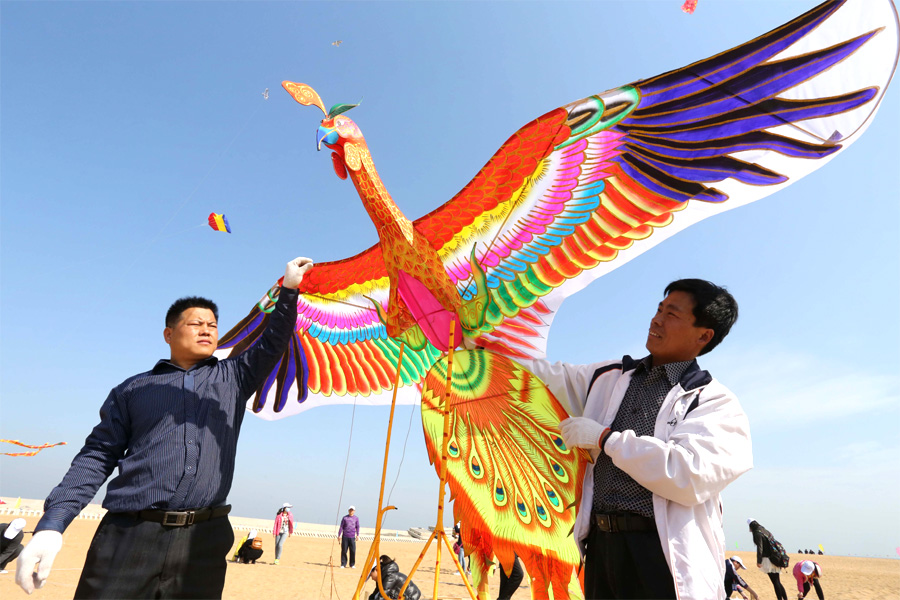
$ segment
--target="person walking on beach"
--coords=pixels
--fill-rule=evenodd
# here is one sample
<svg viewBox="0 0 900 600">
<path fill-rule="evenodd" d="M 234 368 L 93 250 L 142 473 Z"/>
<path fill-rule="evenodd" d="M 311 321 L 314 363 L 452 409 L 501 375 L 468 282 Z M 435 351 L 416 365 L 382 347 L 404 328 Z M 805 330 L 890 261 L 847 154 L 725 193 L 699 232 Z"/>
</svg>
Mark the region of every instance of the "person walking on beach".
<svg viewBox="0 0 900 600">
<path fill-rule="evenodd" d="M 291 511 L 292 505 L 288 503 L 284 503 L 277 513 L 273 529 L 273 533 L 275 536 L 275 557 L 274 564 L 278 566 L 283 549 L 283 545 L 286 538 L 292 535 L 294 526 L 293 517 Z"/>
<path fill-rule="evenodd" d="M 809 592 L 811 583 L 815 588 L 818 600 L 824 600 L 824 593 L 819 582 L 822 572 L 820 565 L 812 560 L 805 560 L 795 564 L 793 571 L 793 575 L 797 583 L 798 591 L 798 600 L 803 600 Z"/>
<path fill-rule="evenodd" d="M 766 573 L 773 585 L 777 600 L 787 600 L 787 594 L 783 585 L 780 581 L 780 569 L 787 567 L 786 555 L 780 545 L 768 530 L 753 519 L 748 519 L 748 525 L 753 537 L 753 542 L 756 546 L 757 552 L 757 567 Z"/>
<path fill-rule="evenodd" d="M 343 517 L 340 524 L 338 536 L 341 541 L 341 568 L 346 568 L 348 564 L 347 555 L 349 551 L 349 568 L 355 568 L 356 543 L 359 538 L 360 527 L 358 518 L 355 514 L 355 507 L 351 505 L 348 509 L 348 514 Z"/>
<path fill-rule="evenodd" d="M 645 344 L 649 354 L 638 361 L 628 356 L 618 360 L 582 365 L 516 359 L 545 383 L 571 416 L 559 424 L 565 446 L 588 449 L 594 462 L 582 480 L 581 499 L 573 534 L 584 558 L 584 589 L 586 598 L 721 599 L 724 595 L 723 527 L 720 494 L 733 481 L 753 466 L 749 422 L 736 396 L 697 364 L 697 357 L 713 350 L 727 335 L 738 316 L 738 304 L 726 289 L 701 279 L 682 279 L 668 284 L 651 320 Z"/>
<path fill-rule="evenodd" d="M 221 598 L 225 580 L 226 557 L 234 542 L 226 501 L 232 484 L 237 444 L 247 401 L 282 357 L 294 334 L 298 288 L 313 261 L 301 257 L 288 262 L 281 286 L 271 293 L 278 301 L 266 316 L 267 327 L 256 343 L 240 354 L 220 361 L 213 355 L 218 343 L 218 308 L 210 299 L 185 297 L 172 304 L 166 315 L 163 336 L 170 349 L 170 358 L 161 360 L 149 371 L 129 378 L 112 390 L 100 411 L 101 418 L 61 482 L 47 498 L 33 538 L 18 558 L 16 582 L 29 594 L 46 583 L 66 529 L 117 467 L 118 475 L 109 483 L 103 505 L 108 511 L 95 531 L 75 593 L 75 598 L 147 598 L 160 597 Z M 127 334 L 117 334 L 117 343 L 130 339 Z"/>
<path fill-rule="evenodd" d="M 21 518 L 16 518 L 12 522 L 0 524 L 0 574 L 7 574 L 6 566 L 17 558 L 24 548 L 22 542 L 24 535 L 23 529 L 26 525 L 25 519 Z"/>
</svg>

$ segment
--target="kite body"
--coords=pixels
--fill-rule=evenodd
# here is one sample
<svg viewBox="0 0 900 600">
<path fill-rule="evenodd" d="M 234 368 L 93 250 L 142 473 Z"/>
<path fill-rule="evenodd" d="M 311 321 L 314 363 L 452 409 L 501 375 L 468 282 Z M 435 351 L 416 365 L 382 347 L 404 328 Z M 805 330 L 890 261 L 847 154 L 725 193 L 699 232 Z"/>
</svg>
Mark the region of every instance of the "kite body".
<svg viewBox="0 0 900 600">
<path fill-rule="evenodd" d="M 15 457 L 22 456 L 34 456 L 41 452 L 44 449 L 66 444 L 67 442 L 49 443 L 38 445 L 32 445 L 23 443 L 17 440 L 4 439 L 0 439 L 0 443 L 10 443 L 22 447 L 32 449 L 31 451 L 12 453 L 0 453 L 2 455 Z"/>
<path fill-rule="evenodd" d="M 870 124 L 895 70 L 898 46 L 897 14 L 890 0 L 829 0 L 786 24 L 743 45 L 682 68 L 589 97 L 548 112 L 517 131 L 455 197 L 414 222 L 402 214 L 381 182 L 359 127 L 343 114 L 353 106 L 337 105 L 328 111 L 310 86 L 284 81 L 284 88 L 301 104 L 318 106 L 324 113 L 317 140 L 331 149 L 335 174 L 351 179 L 379 235 L 379 243 L 348 259 L 320 264 L 302 282 L 296 334 L 286 354 L 247 406 L 262 418 L 275 419 L 328 403 L 388 404 L 398 377 L 397 403 L 422 402 L 423 422 L 431 459 L 440 471 L 439 437 L 431 422 L 451 322 L 464 348 L 481 350 L 463 352 L 460 385 L 454 368 L 453 406 L 456 455 L 447 464 L 457 517 L 475 537 L 471 548 L 478 568 L 485 569 L 493 552 L 505 565 L 513 551 L 526 558 L 526 570 L 544 578 L 532 584 L 561 598 L 563 571 L 571 575 L 573 543 L 556 524 L 567 522 L 571 509 L 555 516 L 551 529 L 540 529 L 538 513 L 554 516 L 543 483 L 554 482 L 557 497 L 575 498 L 584 466 L 577 454 L 555 455 L 523 429 L 526 421 L 550 435 L 564 414 L 547 390 L 531 393 L 527 411 L 514 390 L 542 388 L 513 361 L 518 358 L 543 358 L 551 320 L 564 298 L 675 233 L 707 217 L 763 198 L 822 166 L 855 141 Z M 537 475 L 519 492 L 531 523 L 495 503 L 498 482 L 476 476 L 475 463 L 486 474 L 489 461 L 495 476 L 513 463 Z M 276 284 L 247 317 L 220 340 L 219 356 L 243 351 L 258 340 L 276 298 Z M 538 456 L 550 456 L 569 476 L 564 486 L 536 467 Z M 481 415 L 488 405 L 505 427 L 488 428 Z M 504 494 L 512 494 L 513 474 L 502 480 Z M 496 390 L 484 393 L 484 376 Z"/>
<path fill-rule="evenodd" d="M 404 354 L 398 403 L 419 402 L 418 385 L 441 353 L 438 337 L 413 340 L 426 317 L 444 309 L 460 322 L 465 347 L 484 347 L 515 358 L 544 358 L 549 327 L 563 299 L 677 232 L 705 218 L 764 197 L 821 167 L 854 142 L 871 122 L 894 71 L 898 45 L 897 16 L 890 0 L 830 0 L 760 38 L 685 67 L 580 100 L 546 113 L 518 130 L 453 199 L 413 222 L 403 215 L 382 184 L 360 129 L 345 114 L 348 105 L 337 105 L 319 128 L 319 142 L 332 148 L 335 173 L 352 179 L 379 236 L 379 243 L 347 259 L 319 264 L 302 282 L 295 345 L 251 402 L 250 408 L 262 418 L 278 418 L 323 404 L 339 402 L 379 404 L 390 400 L 400 342 L 407 341 L 419 350 Z M 278 287 L 265 296 L 252 313 L 221 340 L 219 355 L 228 355 L 254 342 Z M 287 82 L 283 85 L 301 104 L 325 107 L 310 86 Z M 308 381 L 298 382 L 301 371 L 308 372 Z M 417 295 L 417 283 L 429 293 Z"/>
<path fill-rule="evenodd" d="M 210 213 L 208 220 L 209 226 L 215 231 L 231 233 L 230 225 L 224 214 Z"/>
</svg>

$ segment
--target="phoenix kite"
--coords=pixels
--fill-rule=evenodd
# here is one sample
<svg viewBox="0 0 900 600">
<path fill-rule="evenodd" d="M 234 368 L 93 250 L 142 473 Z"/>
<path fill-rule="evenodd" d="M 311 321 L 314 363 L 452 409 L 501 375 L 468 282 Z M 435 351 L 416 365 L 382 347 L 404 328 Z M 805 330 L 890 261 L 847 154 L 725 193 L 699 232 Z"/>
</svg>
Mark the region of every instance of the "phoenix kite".
<svg viewBox="0 0 900 600">
<path fill-rule="evenodd" d="M 451 381 L 451 424 L 447 465 L 456 521 L 462 521 L 479 597 L 487 598 L 487 568 L 495 556 L 508 572 L 516 554 L 524 561 L 536 597 L 566 598 L 580 555 L 569 535 L 587 456 L 564 447 L 557 426 L 567 415 L 542 382 L 517 363 L 518 359 L 544 358 L 550 324 L 563 299 L 694 222 L 768 196 L 827 163 L 854 142 L 870 124 L 891 79 L 897 59 L 898 33 L 896 10 L 890 1 L 828 0 L 790 22 L 744 44 L 688 66 L 581 99 L 542 115 L 513 134 L 465 187 L 446 203 L 413 222 L 400 211 L 379 177 L 360 127 L 345 114 L 355 105 L 339 104 L 328 109 L 311 86 L 287 81 L 282 86 L 300 103 L 323 111 L 316 142 L 330 149 L 334 173 L 352 182 L 379 235 L 379 243 L 345 260 L 319 264 L 302 281 L 296 333 L 280 362 L 247 406 L 264 419 L 278 419 L 319 405 L 340 403 L 387 404 L 398 380 L 397 403 L 420 403 L 429 457 L 441 473 L 442 404 L 451 337 L 458 346 Z M 220 357 L 242 352 L 256 342 L 278 297 L 277 283 L 239 324 L 220 340 Z"/>
</svg>

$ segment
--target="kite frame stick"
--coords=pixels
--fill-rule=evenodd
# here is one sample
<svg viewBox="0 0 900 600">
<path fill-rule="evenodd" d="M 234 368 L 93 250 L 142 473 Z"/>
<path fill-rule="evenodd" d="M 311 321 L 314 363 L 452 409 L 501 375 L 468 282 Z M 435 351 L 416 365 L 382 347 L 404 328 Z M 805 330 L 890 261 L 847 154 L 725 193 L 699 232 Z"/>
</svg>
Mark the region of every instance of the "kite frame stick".
<svg viewBox="0 0 900 600">
<path fill-rule="evenodd" d="M 433 591 L 433 600 L 437 600 L 440 575 L 441 549 L 440 539 L 444 542 L 450 552 L 451 557 L 461 576 L 471 599 L 476 600 L 476 596 L 456 555 L 449 544 L 443 524 L 444 503 L 447 478 L 447 464 L 448 446 L 450 434 L 450 412 L 449 408 L 452 380 L 453 361 L 455 345 L 455 332 L 456 318 L 451 318 L 449 328 L 449 345 L 445 392 L 442 407 L 444 419 L 441 458 L 441 469 L 437 519 L 436 524 L 429 538 L 400 590 L 398 597 L 403 598 L 406 590 L 414 574 L 417 570 L 432 542 L 438 538 L 438 544 L 436 550 L 435 577 Z"/>
<path fill-rule="evenodd" d="M 395 410 L 397 393 L 400 384 L 402 361 L 406 343 L 401 342 L 398 360 L 387 433 L 383 467 L 376 522 L 375 535 L 364 565 L 353 599 L 358 600 L 372 565 L 372 560 L 376 560 L 377 575 L 376 584 L 383 599 L 388 597 L 382 586 L 381 575 L 381 567 L 379 558 L 380 538 L 383 516 L 388 510 L 396 510 L 395 506 L 383 507 L 384 488 L 388 461 L 393 419 Z"/>
</svg>

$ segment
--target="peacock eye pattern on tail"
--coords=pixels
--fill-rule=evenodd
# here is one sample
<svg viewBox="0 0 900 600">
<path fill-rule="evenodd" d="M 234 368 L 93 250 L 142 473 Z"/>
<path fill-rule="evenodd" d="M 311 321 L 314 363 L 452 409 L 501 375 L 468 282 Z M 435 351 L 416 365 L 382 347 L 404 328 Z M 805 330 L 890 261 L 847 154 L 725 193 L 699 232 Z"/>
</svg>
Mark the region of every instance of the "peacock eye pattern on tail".
<svg viewBox="0 0 900 600">
<path fill-rule="evenodd" d="M 495 537 L 520 540 L 544 548 L 554 548 L 565 539 L 574 522 L 574 511 L 570 507 L 577 496 L 577 484 L 584 475 L 585 454 L 566 448 L 559 434 L 558 422 L 567 415 L 540 380 L 508 358 L 481 349 L 455 352 L 450 401 L 450 433 L 447 444 L 447 472 L 455 511 L 478 515 L 476 520 L 485 524 Z M 425 379 L 422 392 L 422 415 L 429 457 L 439 473 L 441 468 L 441 441 L 443 437 L 443 414 L 441 407 L 445 391 L 447 362 L 445 358 L 436 362 Z"/>
<path fill-rule="evenodd" d="M 481 465 L 481 462 L 476 454 L 473 454 L 470 458 L 469 464 L 469 468 L 472 475 L 475 479 L 482 479 L 484 476 L 484 471 Z"/>
<path fill-rule="evenodd" d="M 501 481 L 497 479 L 494 484 L 494 501 L 496 505 L 500 507 L 505 506 L 508 500 L 505 487 Z"/>
</svg>

